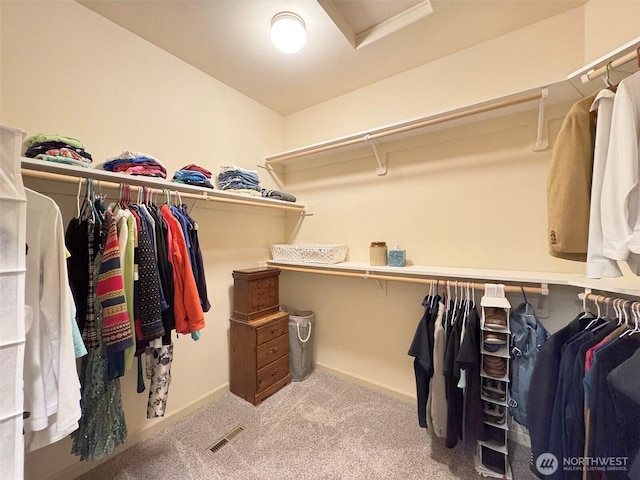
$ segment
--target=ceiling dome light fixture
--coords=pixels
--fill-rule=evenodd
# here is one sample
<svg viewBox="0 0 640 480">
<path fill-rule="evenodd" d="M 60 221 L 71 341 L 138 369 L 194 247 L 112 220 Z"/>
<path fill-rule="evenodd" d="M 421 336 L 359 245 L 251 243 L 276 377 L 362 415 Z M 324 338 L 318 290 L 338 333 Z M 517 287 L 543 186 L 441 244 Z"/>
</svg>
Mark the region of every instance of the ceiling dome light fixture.
<svg viewBox="0 0 640 480">
<path fill-rule="evenodd" d="M 270 35 L 272 43 L 281 51 L 285 53 L 295 53 L 301 50 L 306 43 L 307 38 L 305 24 L 301 17 L 291 12 L 282 12 L 275 15 L 272 19 L 271 33 Z"/>
</svg>

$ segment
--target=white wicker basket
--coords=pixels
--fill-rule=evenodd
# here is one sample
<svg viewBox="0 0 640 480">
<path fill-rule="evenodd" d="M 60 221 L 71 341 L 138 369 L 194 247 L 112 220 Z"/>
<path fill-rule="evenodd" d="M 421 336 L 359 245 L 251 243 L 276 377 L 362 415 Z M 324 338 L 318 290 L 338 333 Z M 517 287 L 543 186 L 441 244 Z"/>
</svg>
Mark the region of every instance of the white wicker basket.
<svg viewBox="0 0 640 480">
<path fill-rule="evenodd" d="M 339 263 L 345 261 L 348 251 L 348 245 L 338 244 L 303 244 L 297 245 L 280 244 L 271 246 L 272 260 L 281 261 L 302 262 L 328 264 Z"/>
</svg>

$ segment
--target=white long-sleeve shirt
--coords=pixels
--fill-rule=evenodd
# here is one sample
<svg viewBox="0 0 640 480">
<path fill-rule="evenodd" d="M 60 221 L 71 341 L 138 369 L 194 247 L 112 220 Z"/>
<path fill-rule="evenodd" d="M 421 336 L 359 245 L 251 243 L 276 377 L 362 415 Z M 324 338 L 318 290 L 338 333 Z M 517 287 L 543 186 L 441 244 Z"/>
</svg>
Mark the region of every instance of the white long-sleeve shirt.
<svg viewBox="0 0 640 480">
<path fill-rule="evenodd" d="M 603 252 L 603 239 L 601 205 L 603 182 L 605 173 L 615 94 L 610 89 L 603 89 L 598 94 L 592 105 L 591 111 L 597 111 L 597 117 L 592 180 L 587 258 L 586 274 L 587 278 L 613 278 L 622 276 L 622 273 L 616 261 L 606 257 Z"/>
<path fill-rule="evenodd" d="M 606 257 L 615 260 L 627 260 L 631 252 L 640 254 L 640 219 L 638 214 L 640 209 L 639 161 L 640 141 L 640 71 L 620 82 L 616 94 L 613 107 L 610 137 L 602 188 L 601 207 L 603 242 L 603 252 Z M 637 264 L 636 260 L 628 262 L 633 269 Z"/>
<path fill-rule="evenodd" d="M 52 199 L 27 189 L 27 264 L 25 297 L 32 314 L 31 319 L 27 319 L 24 372 L 24 409 L 31 414 L 24 423 L 26 449 L 30 451 L 62 438 L 75 429 L 81 414 L 80 403 L 80 386 L 76 368 L 71 319 L 71 296 L 67 275 L 62 218 L 59 208 Z"/>
</svg>

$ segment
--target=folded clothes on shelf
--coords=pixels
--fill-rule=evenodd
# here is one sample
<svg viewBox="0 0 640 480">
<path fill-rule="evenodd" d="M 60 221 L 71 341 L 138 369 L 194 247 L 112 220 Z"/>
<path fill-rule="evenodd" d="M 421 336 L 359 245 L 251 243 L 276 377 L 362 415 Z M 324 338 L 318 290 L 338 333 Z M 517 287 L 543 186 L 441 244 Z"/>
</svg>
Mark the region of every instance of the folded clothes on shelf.
<svg viewBox="0 0 640 480">
<path fill-rule="evenodd" d="M 92 161 L 92 155 L 86 151 L 83 143 L 76 139 L 54 134 L 38 134 L 27 139 L 24 143 L 25 150 L 24 155 L 30 158 L 35 158 L 46 161 L 84 167 L 89 167 Z"/>
<path fill-rule="evenodd" d="M 118 156 L 109 158 L 105 163 L 96 166 L 96 168 L 101 168 L 108 171 L 123 173 L 133 175 L 137 175 L 166 178 L 166 167 L 156 158 L 148 154 L 140 152 L 124 151 Z"/>
<path fill-rule="evenodd" d="M 193 164 L 188 164 L 179 170 L 196 171 L 202 173 L 207 179 L 211 179 L 212 177 L 212 173 L 208 170 L 200 166 Z"/>
<path fill-rule="evenodd" d="M 202 171 L 190 169 L 180 169 L 175 172 L 172 180 L 173 182 L 186 184 L 205 187 L 213 189 L 214 188 L 209 179 Z"/>
<path fill-rule="evenodd" d="M 232 193 L 238 193 L 240 194 L 252 196 L 259 197 L 261 196 L 260 192 L 257 191 L 252 189 L 244 189 L 240 188 L 238 189 L 226 189 L 225 191 Z"/>
<path fill-rule="evenodd" d="M 44 143 L 53 142 L 62 143 L 71 147 L 75 148 L 84 149 L 85 147 L 81 141 L 74 138 L 60 135 L 56 134 L 39 134 L 28 138 L 25 140 L 24 144 L 27 149 L 34 145 L 38 143 Z"/>
<path fill-rule="evenodd" d="M 290 202 L 296 202 L 296 197 L 287 193 L 275 190 L 268 189 L 261 187 L 257 171 L 253 170 L 249 170 L 233 165 L 222 165 L 220 169 L 217 179 L 220 189 L 236 193 L 240 193 Z"/>
<path fill-rule="evenodd" d="M 244 169 L 233 165 L 225 165 L 220 167 L 220 172 L 218 175 L 218 185 L 223 190 L 240 190 L 238 189 L 254 190 L 260 193 L 261 189 L 257 171 Z"/>
<path fill-rule="evenodd" d="M 291 202 L 296 202 L 296 197 L 290 194 L 283 192 L 275 190 L 270 190 L 263 188 L 261 190 L 261 196 L 267 198 L 271 198 L 284 201 Z"/>
</svg>

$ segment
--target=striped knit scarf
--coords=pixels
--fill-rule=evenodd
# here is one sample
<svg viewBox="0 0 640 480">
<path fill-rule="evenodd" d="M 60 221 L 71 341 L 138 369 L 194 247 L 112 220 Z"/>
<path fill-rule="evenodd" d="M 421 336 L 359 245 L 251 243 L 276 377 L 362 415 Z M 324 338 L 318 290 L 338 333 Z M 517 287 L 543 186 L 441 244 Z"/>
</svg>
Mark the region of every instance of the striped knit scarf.
<svg viewBox="0 0 640 480">
<path fill-rule="evenodd" d="M 114 216 L 107 209 L 105 221 L 108 232 L 100 267 L 96 291 L 97 297 L 101 303 L 103 310 L 103 329 L 102 336 L 107 348 L 107 357 L 112 356 L 133 345 L 132 333 L 129 320 L 125 298 L 123 278 L 121 270 L 116 223 Z"/>
</svg>

